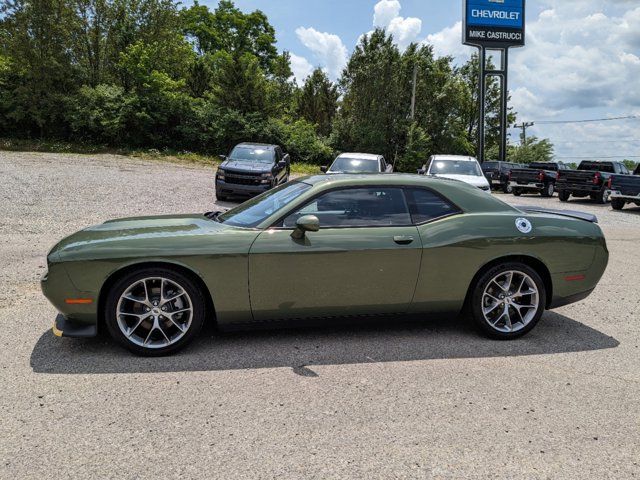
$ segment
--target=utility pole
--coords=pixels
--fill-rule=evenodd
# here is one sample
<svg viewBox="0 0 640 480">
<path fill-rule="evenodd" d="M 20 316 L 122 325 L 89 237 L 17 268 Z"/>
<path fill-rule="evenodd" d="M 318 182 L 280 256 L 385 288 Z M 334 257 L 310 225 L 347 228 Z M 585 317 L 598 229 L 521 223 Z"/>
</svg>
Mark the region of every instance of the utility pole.
<svg viewBox="0 0 640 480">
<path fill-rule="evenodd" d="M 519 128 L 522 130 L 521 139 L 521 145 L 526 145 L 526 128 L 534 126 L 534 122 L 524 122 L 523 120 L 522 124 L 518 125 L 518 124 L 514 125 L 515 128 Z"/>
<path fill-rule="evenodd" d="M 413 73 L 412 91 L 411 106 L 411 110 L 410 117 L 413 122 L 415 115 L 416 88 L 417 78 L 418 67 L 417 63 L 415 63 Z"/>
</svg>

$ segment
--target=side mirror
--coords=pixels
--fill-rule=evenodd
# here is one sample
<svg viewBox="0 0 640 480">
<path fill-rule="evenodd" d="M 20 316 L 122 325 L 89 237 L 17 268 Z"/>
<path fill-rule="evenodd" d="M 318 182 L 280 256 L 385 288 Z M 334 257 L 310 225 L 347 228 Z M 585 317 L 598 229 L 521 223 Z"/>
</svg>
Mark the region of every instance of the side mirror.
<svg viewBox="0 0 640 480">
<path fill-rule="evenodd" d="M 286 160 L 282 159 L 284 160 L 280 160 L 277 164 L 277 167 L 280 169 L 286 168 L 287 164 Z"/>
<path fill-rule="evenodd" d="M 416 172 L 420 175 L 424 175 L 426 174 L 426 170 L 424 167 L 420 169 Z"/>
<path fill-rule="evenodd" d="M 287 166 L 290 165 L 290 156 L 289 154 L 285 154 L 283 158 L 283 162 L 284 160 Z"/>
<path fill-rule="evenodd" d="M 328 171 L 328 167 L 326 166 L 321 166 L 320 168 L 321 172 L 326 173 Z"/>
<path fill-rule="evenodd" d="M 227 156 L 225 155 L 218 155 L 219 158 L 223 161 L 227 160 Z"/>
<path fill-rule="evenodd" d="M 296 229 L 292 232 L 291 237 L 299 240 L 304 238 L 306 232 L 317 232 L 320 227 L 319 219 L 314 215 L 305 215 L 297 219 L 296 224 Z"/>
</svg>

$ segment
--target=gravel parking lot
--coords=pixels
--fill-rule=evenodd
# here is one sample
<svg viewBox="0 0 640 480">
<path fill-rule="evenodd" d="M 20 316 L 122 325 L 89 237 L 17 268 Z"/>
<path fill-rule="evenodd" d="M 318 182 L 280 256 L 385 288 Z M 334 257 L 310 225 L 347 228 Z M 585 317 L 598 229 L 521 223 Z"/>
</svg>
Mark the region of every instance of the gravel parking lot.
<svg viewBox="0 0 640 480">
<path fill-rule="evenodd" d="M 108 155 L 71 155 L 0 152 L 0 259 L 1 388 L 0 393 L 0 478 L 315 478 L 319 479 L 464 478 L 638 478 L 640 469 L 640 208 L 627 207 L 622 213 L 586 202 L 498 194 L 506 202 L 588 211 L 598 215 L 611 252 L 609 268 L 594 294 L 583 302 L 546 313 L 538 327 L 523 339 L 507 343 L 488 340 L 454 321 L 423 322 L 409 321 L 220 334 L 212 328 L 183 354 L 161 359 L 136 358 L 104 338 L 80 340 L 53 337 L 50 328 L 56 312 L 39 291 L 39 278 L 45 271 L 45 253 L 62 237 L 88 225 L 123 216 L 214 210 L 213 169 Z"/>
</svg>

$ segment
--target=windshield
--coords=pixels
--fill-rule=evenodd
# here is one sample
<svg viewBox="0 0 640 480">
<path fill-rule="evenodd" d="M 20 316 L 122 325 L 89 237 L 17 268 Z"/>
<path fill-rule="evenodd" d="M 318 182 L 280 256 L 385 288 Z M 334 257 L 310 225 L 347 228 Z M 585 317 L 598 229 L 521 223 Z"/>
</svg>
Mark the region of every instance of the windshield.
<svg viewBox="0 0 640 480">
<path fill-rule="evenodd" d="M 346 157 L 338 157 L 333 163 L 328 171 L 330 172 L 353 173 L 374 173 L 379 172 L 379 164 L 378 160 L 359 159 Z"/>
<path fill-rule="evenodd" d="M 273 163 L 274 159 L 274 152 L 272 149 L 258 146 L 248 146 L 245 145 L 241 146 L 236 146 L 229 156 L 229 160 L 240 161 L 267 163 Z"/>
<path fill-rule="evenodd" d="M 300 195 L 311 188 L 311 185 L 300 182 L 289 182 L 266 192 L 249 200 L 217 217 L 217 221 L 230 225 L 250 228 L 256 226 L 270 216 L 294 200 Z"/>
<path fill-rule="evenodd" d="M 460 175 L 481 176 L 482 173 L 476 161 L 441 160 L 434 160 L 430 168 L 429 174 Z"/>
<path fill-rule="evenodd" d="M 484 162 L 482 165 L 482 169 L 485 170 L 491 169 L 495 169 L 499 168 L 499 163 L 497 162 L 490 161 L 488 162 Z"/>
</svg>

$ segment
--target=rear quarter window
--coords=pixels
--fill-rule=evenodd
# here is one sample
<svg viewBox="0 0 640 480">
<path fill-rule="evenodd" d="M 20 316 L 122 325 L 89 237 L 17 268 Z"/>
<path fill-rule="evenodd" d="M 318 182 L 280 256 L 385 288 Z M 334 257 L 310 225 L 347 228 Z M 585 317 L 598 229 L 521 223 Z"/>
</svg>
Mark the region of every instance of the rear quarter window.
<svg viewBox="0 0 640 480">
<path fill-rule="evenodd" d="M 455 214 L 461 213 L 459 208 L 440 195 L 430 190 L 421 188 L 411 188 L 406 189 L 407 199 L 412 219 L 414 224 L 422 224 L 436 219 Z"/>
</svg>

